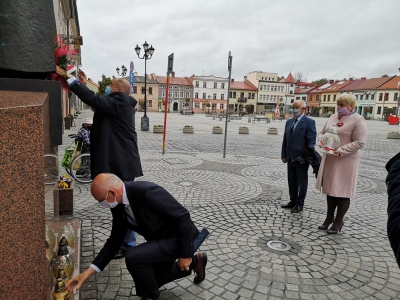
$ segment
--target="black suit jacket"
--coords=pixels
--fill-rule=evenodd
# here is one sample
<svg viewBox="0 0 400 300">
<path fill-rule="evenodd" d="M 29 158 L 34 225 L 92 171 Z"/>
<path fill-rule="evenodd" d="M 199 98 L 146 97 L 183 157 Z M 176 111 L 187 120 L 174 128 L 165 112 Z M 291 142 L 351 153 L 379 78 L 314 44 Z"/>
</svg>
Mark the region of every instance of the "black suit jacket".
<svg viewBox="0 0 400 300">
<path fill-rule="evenodd" d="M 388 204 L 387 211 L 388 215 L 387 228 L 387 232 L 390 243 L 396 257 L 397 262 L 400 268 L 400 152 L 389 161 L 386 166 L 388 173 L 386 180 L 388 197 Z"/>
<path fill-rule="evenodd" d="M 96 94 L 79 81 L 69 87 L 82 101 L 95 109 L 90 137 L 91 171 L 92 179 L 101 173 L 111 173 L 116 175 L 123 180 L 130 180 L 143 175 L 137 143 L 137 135 L 135 129 L 135 111 L 136 100 L 129 96 L 121 92 L 116 92 L 109 95 L 103 96 Z"/>
<path fill-rule="evenodd" d="M 140 234 L 148 241 L 156 240 L 161 249 L 164 253 L 174 255 L 178 258 L 190 258 L 194 255 L 193 241 L 199 233 L 198 230 L 191 220 L 188 210 L 181 205 L 177 200 L 162 187 L 150 182 L 140 181 L 134 182 L 125 182 L 125 186 L 128 199 L 137 224 L 137 226 L 130 226 L 125 216 L 125 204 L 120 204 L 111 210 L 113 217 L 111 235 L 100 252 L 92 263 L 102 270 L 103 270 L 119 249 L 128 228 L 130 228 Z"/>
</svg>

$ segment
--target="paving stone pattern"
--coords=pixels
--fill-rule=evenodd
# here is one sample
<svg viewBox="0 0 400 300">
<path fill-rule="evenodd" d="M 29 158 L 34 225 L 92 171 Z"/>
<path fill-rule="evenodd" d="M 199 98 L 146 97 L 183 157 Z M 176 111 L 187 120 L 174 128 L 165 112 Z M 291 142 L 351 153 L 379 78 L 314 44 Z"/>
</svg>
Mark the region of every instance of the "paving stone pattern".
<svg viewBox="0 0 400 300">
<path fill-rule="evenodd" d="M 224 135 L 212 135 L 212 126 L 217 125 L 225 127 L 225 121 L 214 120 L 204 115 L 182 115 L 175 113 L 168 114 L 166 154 L 162 154 L 162 135 L 140 131 L 140 118 L 143 114 L 138 112 L 136 123 L 144 176 L 137 179 L 151 181 L 163 186 L 190 211 L 193 220 L 199 228 L 206 227 L 213 233 L 201 247 L 200 251 L 207 251 L 209 259 L 206 280 L 199 285 L 193 284 L 193 276 L 166 285 L 162 289 L 163 299 L 400 299 L 400 271 L 396 263 L 386 235 L 387 201 L 384 164 L 400 149 L 400 140 L 386 140 L 386 133 L 398 128 L 379 121 L 367 121 L 369 131 L 367 145 L 363 150 L 356 198 L 352 199 L 350 209 L 346 216 L 342 234 L 328 235 L 316 228 L 323 222 L 326 210 L 325 196 L 314 188 L 315 178 L 310 167 L 309 176 L 309 189 L 303 213 L 292 215 L 289 210 L 281 209 L 280 205 L 289 201 L 285 165 L 281 163 L 280 152 L 285 122 L 260 123 L 250 124 L 246 118 L 229 121 L 226 158 L 223 158 Z M 87 268 L 108 237 L 111 229 L 111 214 L 91 197 L 89 185 L 76 184 L 74 215 L 62 219 L 77 218 L 82 220 L 82 251 L 81 270 Z M 123 260 L 111 262 L 105 270 L 92 278 L 81 290 L 81 299 L 141 299 L 135 295 L 135 287 Z M 269 240 L 282 240 L 293 247 L 289 252 L 276 251 L 265 247 Z M 53 209 L 51 187 L 47 187 L 46 212 L 49 220 Z M 63 134 L 64 145 L 59 147 L 60 158 L 70 140 L 66 135 L 77 132 L 80 127 L 74 127 Z M 163 113 L 149 113 L 150 125 L 163 124 Z M 196 129 L 194 134 L 182 134 L 183 125 L 192 125 Z M 237 129 L 244 125 L 250 129 L 250 135 L 239 135 Z M 323 126 L 327 118 L 315 118 L 318 132 Z M 76 121 L 79 126 L 85 116 L 91 115 L 91 111 L 85 110 Z M 268 135 L 267 130 L 271 127 L 278 128 L 278 135 Z M 138 243 L 145 241 L 139 236 Z"/>
</svg>

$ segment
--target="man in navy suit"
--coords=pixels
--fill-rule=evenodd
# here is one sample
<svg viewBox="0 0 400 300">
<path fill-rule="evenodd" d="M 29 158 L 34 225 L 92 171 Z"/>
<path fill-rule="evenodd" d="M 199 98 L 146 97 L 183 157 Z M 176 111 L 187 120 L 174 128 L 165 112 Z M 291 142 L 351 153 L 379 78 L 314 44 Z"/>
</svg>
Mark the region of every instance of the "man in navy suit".
<svg viewBox="0 0 400 300">
<path fill-rule="evenodd" d="M 303 100 L 298 100 L 293 103 L 293 118 L 288 120 L 286 123 L 282 146 L 281 157 L 283 163 L 287 163 L 290 202 L 284 205 L 281 205 L 282 208 L 290 208 L 292 213 L 298 213 L 303 210 L 304 202 L 307 193 L 308 179 L 308 171 L 309 165 L 301 156 L 301 152 L 305 147 L 314 148 L 316 141 L 316 130 L 315 121 L 304 115 L 305 109 L 305 104 Z"/>
<path fill-rule="evenodd" d="M 76 285 L 78 291 L 82 284 L 97 272 L 103 271 L 121 244 L 129 227 L 145 238 L 147 242 L 128 249 L 125 260 L 128 269 L 134 281 L 137 295 L 150 299 L 162 300 L 159 289 L 162 285 L 177 279 L 190 275 L 192 270 L 197 274 L 194 278 L 194 283 L 198 284 L 205 279 L 205 269 L 207 262 L 207 256 L 204 252 L 194 255 L 194 247 L 193 242 L 200 232 L 191 220 L 189 212 L 170 194 L 162 187 L 151 182 L 139 181 L 124 182 L 113 174 L 104 173 L 97 176 L 92 183 L 91 192 L 100 205 L 106 208 L 110 208 L 113 216 L 111 234 L 107 241 L 88 269 L 70 280 L 67 284 L 67 289 L 71 292 Z"/>
</svg>

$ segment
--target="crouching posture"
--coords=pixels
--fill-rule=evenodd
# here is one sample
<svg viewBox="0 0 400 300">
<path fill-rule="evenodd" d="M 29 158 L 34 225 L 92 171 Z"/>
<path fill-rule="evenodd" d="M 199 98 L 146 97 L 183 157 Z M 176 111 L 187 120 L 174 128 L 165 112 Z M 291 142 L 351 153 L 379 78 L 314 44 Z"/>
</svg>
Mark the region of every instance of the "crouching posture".
<svg viewBox="0 0 400 300">
<path fill-rule="evenodd" d="M 113 216 L 111 234 L 109 238 L 93 262 L 87 270 L 70 280 L 67 284 L 67 289 L 71 292 L 75 286 L 77 289 L 94 274 L 103 270 L 111 260 L 122 243 L 128 227 L 145 238 L 146 242 L 128 250 L 125 259 L 126 265 L 135 283 L 137 295 L 147 299 L 163 299 L 158 289 L 165 284 L 180 278 L 190 275 L 193 270 L 196 274 L 193 282 L 197 284 L 205 280 L 205 269 L 207 262 L 207 253 L 199 253 L 195 255 L 193 243 L 199 232 L 190 218 L 189 212 L 171 195 L 163 188 L 153 183 L 143 181 L 131 182 L 123 182 L 116 175 L 104 173 L 98 175 L 94 180 L 91 187 L 91 192 L 93 196 L 103 207 L 111 210 Z"/>
</svg>

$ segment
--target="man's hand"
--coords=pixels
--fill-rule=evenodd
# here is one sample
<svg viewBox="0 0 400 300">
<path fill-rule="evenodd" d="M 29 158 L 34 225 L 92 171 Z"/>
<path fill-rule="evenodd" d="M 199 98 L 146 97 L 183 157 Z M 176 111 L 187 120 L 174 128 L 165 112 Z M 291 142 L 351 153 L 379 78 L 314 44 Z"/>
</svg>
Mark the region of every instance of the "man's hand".
<svg viewBox="0 0 400 300">
<path fill-rule="evenodd" d="M 192 258 L 179 258 L 178 261 L 178 265 L 181 271 L 189 271 L 189 267 L 192 261 Z"/>
<path fill-rule="evenodd" d="M 74 287 L 76 287 L 76 290 L 79 291 L 79 288 L 80 290 L 82 284 L 88 280 L 92 275 L 96 273 L 97 272 L 93 269 L 89 267 L 87 270 L 80 274 L 74 277 L 68 281 L 66 287 L 69 292 L 73 292 Z"/>
<path fill-rule="evenodd" d="M 65 78 L 66 79 L 67 79 L 67 75 L 66 70 L 65 70 L 59 66 L 57 64 L 56 67 L 56 73 L 60 76 Z"/>
<path fill-rule="evenodd" d="M 286 163 L 286 158 L 282 158 L 282 162 L 285 163 Z"/>
<path fill-rule="evenodd" d="M 87 83 L 87 77 L 85 73 L 81 70 L 80 69 L 78 73 L 79 79 L 85 86 Z"/>
<path fill-rule="evenodd" d="M 340 156 L 340 151 L 339 150 L 335 150 L 333 154 L 333 156 L 337 156 L 335 157 Z"/>
</svg>

